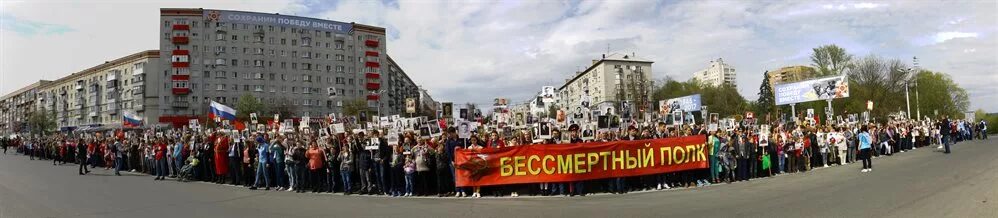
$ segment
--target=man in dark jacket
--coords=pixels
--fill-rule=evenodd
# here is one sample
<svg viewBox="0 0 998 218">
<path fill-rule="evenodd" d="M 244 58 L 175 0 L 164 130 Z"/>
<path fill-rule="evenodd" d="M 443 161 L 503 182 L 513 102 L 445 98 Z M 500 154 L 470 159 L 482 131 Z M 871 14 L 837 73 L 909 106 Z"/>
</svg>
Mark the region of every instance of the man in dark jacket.
<svg viewBox="0 0 998 218">
<path fill-rule="evenodd" d="M 378 133 L 380 132 L 375 131 L 373 137 L 377 138 L 378 144 L 377 156 L 375 157 L 377 166 L 377 170 L 375 170 L 377 184 L 379 189 L 379 192 L 383 194 L 389 194 L 388 191 L 389 184 L 386 180 L 391 169 L 389 165 L 391 161 L 392 152 L 391 148 L 387 143 L 387 141 L 383 134 Z"/>
<path fill-rule="evenodd" d="M 949 154 L 950 152 L 950 144 L 952 144 L 951 140 L 955 140 L 950 135 L 952 129 L 950 124 L 951 124 L 950 120 L 945 116 L 943 116 L 943 118 L 940 122 L 939 126 L 940 132 L 943 138 L 942 139 L 945 149 L 944 153 Z"/>
<path fill-rule="evenodd" d="M 90 172 L 87 168 L 86 163 L 87 157 L 87 153 L 86 146 L 83 140 L 79 140 L 76 146 L 77 154 L 77 161 L 79 165 L 79 175 L 84 175 L 89 173 Z"/>
<path fill-rule="evenodd" d="M 358 140 L 356 142 L 361 149 L 361 150 L 357 155 L 357 166 L 359 170 L 360 187 L 359 191 L 363 194 L 371 194 L 372 189 L 371 178 L 372 152 L 374 151 L 364 149 L 369 142 L 367 137 L 364 137 L 364 133 L 361 133 Z"/>
</svg>

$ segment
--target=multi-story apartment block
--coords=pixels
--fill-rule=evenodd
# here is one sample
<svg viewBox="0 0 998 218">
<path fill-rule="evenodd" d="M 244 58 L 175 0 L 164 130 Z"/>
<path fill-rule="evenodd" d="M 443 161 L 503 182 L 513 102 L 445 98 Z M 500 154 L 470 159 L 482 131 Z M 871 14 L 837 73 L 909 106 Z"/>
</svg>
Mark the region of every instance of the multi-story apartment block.
<svg viewBox="0 0 998 218">
<path fill-rule="evenodd" d="M 736 70 L 732 67 L 724 62 L 720 57 L 716 60 L 712 60 L 706 69 L 693 73 L 693 79 L 698 81 L 701 85 L 710 86 L 719 86 L 727 84 L 736 87 Z"/>
<path fill-rule="evenodd" d="M 36 103 L 39 91 L 39 87 L 44 86 L 51 81 L 41 80 L 1 97 L 0 98 L 0 137 L 7 137 L 11 135 L 28 133 L 29 129 L 27 123 L 27 116 L 36 110 Z"/>
<path fill-rule="evenodd" d="M 610 104 L 618 107 L 621 101 L 627 101 L 635 105 L 631 109 L 638 110 L 650 107 L 650 90 L 652 85 L 651 78 L 653 61 L 636 57 L 634 54 L 628 55 L 616 53 L 609 55 L 604 55 L 602 59 L 592 61 L 592 65 L 584 71 L 578 73 L 559 88 L 557 92 L 563 107 L 573 108 L 582 105 L 583 99 L 588 98 L 591 110 L 602 104 Z"/>
<path fill-rule="evenodd" d="M 361 99 L 369 101 L 372 110 L 396 112 L 405 105 L 396 98 L 414 95 L 411 83 L 398 66 L 387 58 L 385 29 L 380 27 L 286 15 L 226 10 L 165 8 L 161 11 L 159 43 L 162 55 L 172 57 L 159 62 L 168 78 L 160 100 L 162 104 L 160 122 L 183 125 L 187 120 L 205 115 L 210 100 L 232 106 L 248 93 L 268 104 L 286 104 L 295 109 L 293 116 L 318 116 L 342 111 L 343 101 Z M 381 85 L 395 85 L 390 81 L 398 82 L 399 88 L 388 88 Z M 391 98 L 381 98 L 385 93 Z M 337 97 L 331 98 L 333 91 Z"/>
<path fill-rule="evenodd" d="M 55 115 L 55 121 L 62 131 L 80 128 L 94 128 L 98 127 L 117 128 L 122 126 L 124 113 L 133 113 L 142 119 L 146 126 L 153 126 L 159 114 L 158 95 L 158 88 L 162 78 L 158 73 L 159 50 L 147 50 L 109 61 L 53 81 L 39 87 L 38 108 Z"/>
</svg>

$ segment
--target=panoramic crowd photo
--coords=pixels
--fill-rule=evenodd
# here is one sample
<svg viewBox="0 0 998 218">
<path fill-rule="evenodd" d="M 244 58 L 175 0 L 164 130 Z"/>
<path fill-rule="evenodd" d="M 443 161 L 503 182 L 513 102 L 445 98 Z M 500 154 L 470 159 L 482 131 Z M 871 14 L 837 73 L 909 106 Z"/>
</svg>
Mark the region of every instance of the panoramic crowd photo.
<svg viewBox="0 0 998 218">
<path fill-rule="evenodd" d="M 44 1 L 0 1 L 0 148 L 0 217 L 675 217 L 998 217 L 998 183 L 998 70 L 998 2 L 980 1 L 525 1 L 229 1 L 72 2 Z"/>
</svg>

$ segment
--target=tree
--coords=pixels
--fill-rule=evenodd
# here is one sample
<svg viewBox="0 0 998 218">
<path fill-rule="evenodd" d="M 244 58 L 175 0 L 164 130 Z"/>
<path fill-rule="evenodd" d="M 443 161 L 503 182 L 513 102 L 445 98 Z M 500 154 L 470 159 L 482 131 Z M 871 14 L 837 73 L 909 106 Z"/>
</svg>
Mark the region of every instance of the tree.
<svg viewBox="0 0 998 218">
<path fill-rule="evenodd" d="M 934 116 L 937 110 L 939 115 L 947 115 L 953 117 L 962 117 L 964 112 L 968 111 L 969 105 L 969 100 L 966 91 L 958 86 L 947 74 L 924 70 L 919 72 L 914 76 L 918 86 L 913 87 L 912 93 L 916 88 L 919 93 L 919 105 L 922 112 L 923 110 L 923 116 Z"/>
<path fill-rule="evenodd" d="M 872 116 L 884 119 L 886 115 L 906 109 L 905 86 L 908 83 L 911 73 L 907 65 L 896 59 L 889 60 L 870 55 L 862 58 L 853 62 L 848 71 L 850 86 L 850 100 L 844 104 L 844 108 L 849 111 L 866 111 L 866 101 L 874 101 L 874 110 L 871 112 Z"/>
<path fill-rule="evenodd" d="M 354 98 L 356 99 L 351 99 L 343 101 L 343 112 L 344 116 L 358 116 L 360 113 L 369 111 L 370 109 L 366 100 L 359 98 Z"/>
<path fill-rule="evenodd" d="M 249 113 L 256 113 L 260 116 L 263 116 L 262 112 L 267 111 L 266 106 L 255 97 L 252 95 L 247 93 L 240 97 L 238 102 L 236 104 L 237 115 L 236 116 L 238 120 L 249 120 L 250 118 Z"/>
<path fill-rule="evenodd" d="M 668 78 L 652 95 L 654 102 L 678 97 L 696 94 L 701 94 L 701 101 L 703 105 L 708 107 L 708 113 L 719 113 L 720 116 L 740 115 L 747 111 L 748 107 L 747 101 L 738 93 L 736 87 L 729 85 L 715 86 L 702 86 L 696 81 L 679 82 Z"/>
<path fill-rule="evenodd" d="M 556 119 L 557 117 L 557 111 L 560 109 L 553 104 L 550 104 L 547 111 L 547 117 L 549 118 Z"/>
<path fill-rule="evenodd" d="M 57 126 L 55 119 L 55 115 L 47 113 L 43 110 L 37 110 L 30 112 L 27 116 L 27 120 L 26 124 L 31 134 L 40 135 L 45 135 L 53 131 Z"/>
<path fill-rule="evenodd" d="M 819 77 L 824 76 L 841 75 L 849 66 L 852 61 L 852 55 L 848 54 L 845 49 L 833 44 L 831 45 L 826 45 L 814 48 L 811 56 L 812 64 L 816 69 L 817 67 Z"/>
<path fill-rule="evenodd" d="M 266 107 L 268 112 L 267 114 L 271 116 L 274 114 L 278 114 L 284 118 L 291 118 L 294 113 L 295 108 L 291 104 L 289 100 L 285 98 L 279 98 Z"/>
<path fill-rule="evenodd" d="M 775 97 L 771 86 L 768 74 L 768 71 L 763 74 L 764 79 L 761 84 L 759 90 L 758 95 L 758 99 L 754 102 L 753 107 L 756 114 L 760 116 L 766 113 L 774 112 L 775 101 Z"/>
</svg>

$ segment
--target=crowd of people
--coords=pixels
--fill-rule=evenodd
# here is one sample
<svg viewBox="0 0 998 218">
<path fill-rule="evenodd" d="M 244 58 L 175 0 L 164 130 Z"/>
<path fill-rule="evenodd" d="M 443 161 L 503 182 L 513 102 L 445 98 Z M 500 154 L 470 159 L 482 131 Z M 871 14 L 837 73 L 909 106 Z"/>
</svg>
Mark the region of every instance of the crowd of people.
<svg viewBox="0 0 998 218">
<path fill-rule="evenodd" d="M 774 123 L 766 130 L 760 131 L 761 125 L 747 125 L 713 130 L 706 125 L 673 126 L 662 123 L 631 125 L 617 131 L 600 131 L 592 140 L 582 140 L 578 126 L 552 130 L 553 139 L 539 140 L 534 132 L 517 129 L 512 135 L 483 129 L 466 139 L 459 138 L 454 128 L 448 128 L 440 137 L 421 137 L 418 132 L 407 131 L 399 135 L 398 145 L 389 145 L 384 131 L 370 130 L 337 134 L 320 134 L 316 131 L 274 132 L 260 132 L 221 130 L 145 130 L 74 133 L 58 133 L 41 137 L 0 138 L 5 155 L 9 146 L 32 159 L 51 160 L 53 165 L 78 164 L 78 174 L 87 175 L 94 168 L 103 168 L 117 175 L 124 171 L 155 175 L 155 180 L 201 181 L 242 186 L 251 189 L 303 192 L 322 192 L 371 195 L 480 197 L 484 194 L 493 196 L 548 195 L 582 196 L 594 193 L 623 193 L 642 190 L 686 188 L 754 179 L 788 173 L 803 173 L 816 168 L 862 162 L 862 172 L 872 172 L 872 159 L 938 144 L 948 154 L 953 143 L 987 137 L 985 124 L 953 121 L 944 117 L 934 122 L 907 120 L 875 124 L 799 125 Z M 706 136 L 709 168 L 645 176 L 559 183 L 508 185 L 469 188 L 455 187 L 454 152 L 460 149 L 480 149 L 531 145 L 556 146 L 560 144 L 598 141 L 633 140 L 689 136 Z"/>
</svg>

